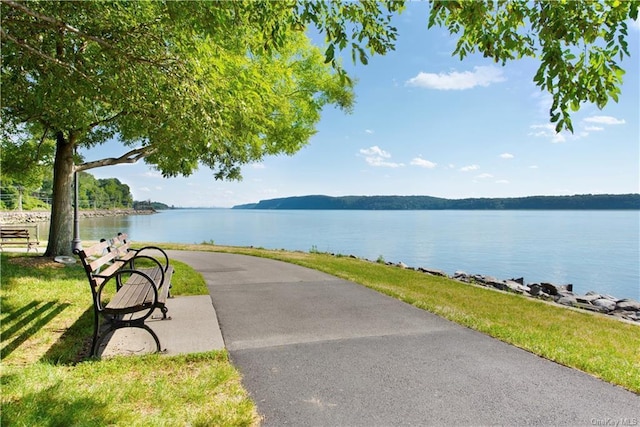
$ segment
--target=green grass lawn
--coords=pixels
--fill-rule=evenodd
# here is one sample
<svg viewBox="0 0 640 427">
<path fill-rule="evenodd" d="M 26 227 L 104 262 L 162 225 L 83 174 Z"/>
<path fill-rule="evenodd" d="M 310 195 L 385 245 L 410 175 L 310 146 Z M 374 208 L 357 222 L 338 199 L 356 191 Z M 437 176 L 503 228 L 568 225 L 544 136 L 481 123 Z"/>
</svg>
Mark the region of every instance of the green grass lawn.
<svg viewBox="0 0 640 427">
<path fill-rule="evenodd" d="M 118 357 L 102 360 L 87 358 L 92 332 L 92 308 L 90 288 L 81 266 L 64 266 L 33 255 L 26 257 L 21 254 L 2 254 L 1 259 L 1 310 L 0 321 L 2 366 L 0 371 L 2 410 L 0 424 L 8 426 L 93 426 L 116 425 L 140 426 L 175 425 L 219 425 L 242 426 L 257 425 L 259 421 L 255 406 L 241 385 L 239 374 L 230 363 L 226 351 L 219 351 L 171 357 L 154 354 L 138 357 Z M 174 295 L 208 294 L 202 276 L 183 263 L 172 261 L 175 269 L 172 291 Z"/>
<path fill-rule="evenodd" d="M 211 352 L 182 356 L 151 355 L 97 360 L 87 358 L 92 330 L 91 294 L 83 270 L 78 266 L 63 266 L 33 255 L 1 254 L 0 312 L 2 411 L 0 425 L 88 425 L 223 425 L 238 426 L 259 424 L 255 406 L 242 386 L 239 374 L 231 364 L 225 351 Z M 352 258 L 318 253 L 275 251 L 252 248 L 166 244 L 167 249 L 220 251 L 272 258 L 320 270 L 371 288 L 564 365 L 578 369 L 640 394 L 640 327 L 604 316 L 573 310 L 515 295 L 504 293 L 418 272 Z M 173 295 L 207 294 L 203 278 L 185 264 L 172 260 L 175 269 Z"/>
</svg>

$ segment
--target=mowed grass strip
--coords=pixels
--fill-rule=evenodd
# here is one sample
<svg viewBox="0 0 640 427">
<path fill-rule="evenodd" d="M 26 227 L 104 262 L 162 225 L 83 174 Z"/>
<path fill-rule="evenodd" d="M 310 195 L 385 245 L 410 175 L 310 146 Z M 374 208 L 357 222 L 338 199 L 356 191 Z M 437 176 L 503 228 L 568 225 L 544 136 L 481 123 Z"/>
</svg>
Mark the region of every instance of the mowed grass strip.
<svg viewBox="0 0 640 427">
<path fill-rule="evenodd" d="M 609 382 L 626 388 L 640 394 L 640 325 L 632 324 L 603 315 L 570 309 L 519 295 L 497 291 L 411 270 L 344 256 L 326 254 L 205 245 L 179 245 L 174 248 L 229 252 L 270 258 L 293 263 L 325 272 L 363 285 L 448 319 L 464 326 L 474 329 L 563 365 L 578 369 Z"/>
<path fill-rule="evenodd" d="M 240 376 L 230 362 L 226 350 L 171 357 L 153 354 L 140 357 L 118 357 L 102 360 L 86 359 L 92 332 L 92 306 L 90 289 L 84 272 L 79 265 L 64 266 L 38 256 L 19 254 L 1 254 L 0 322 L 2 366 L 0 372 L 0 384 L 2 388 L 0 425 L 30 426 L 73 425 L 93 426 L 114 425 L 146 426 L 153 425 L 218 425 L 241 426 L 257 425 L 259 420 L 255 406 L 241 385 Z M 175 269 L 172 291 L 175 296 L 208 294 L 203 277 L 184 263 L 172 261 Z"/>
<path fill-rule="evenodd" d="M 225 350 L 191 355 L 170 357 L 155 355 L 136 357 L 121 357 L 99 361 L 86 361 L 73 366 L 58 366 L 45 363 L 35 363 L 21 368 L 11 367 L 3 368 L 2 381 L 2 425 L 27 426 L 73 425 L 92 426 L 118 425 L 139 426 L 178 425 L 200 425 L 249 426 L 257 423 L 253 404 L 248 398 L 240 383 L 240 376 L 229 362 Z"/>
</svg>

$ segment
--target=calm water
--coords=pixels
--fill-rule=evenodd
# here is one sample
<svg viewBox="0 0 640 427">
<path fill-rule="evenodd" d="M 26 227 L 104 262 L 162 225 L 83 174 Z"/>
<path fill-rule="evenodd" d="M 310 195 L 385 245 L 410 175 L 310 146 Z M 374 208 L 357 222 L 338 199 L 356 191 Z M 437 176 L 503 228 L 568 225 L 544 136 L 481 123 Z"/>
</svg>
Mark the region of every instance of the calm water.
<svg viewBox="0 0 640 427">
<path fill-rule="evenodd" d="M 194 243 L 211 242 L 222 245 L 246 246 L 307 251 L 314 249 L 377 260 L 381 255 L 386 261 L 403 262 L 409 266 L 439 269 L 451 274 L 459 269 L 472 274 L 486 274 L 502 279 L 523 276 L 528 283 L 545 281 L 561 284 L 573 283 L 576 293 L 585 293 L 590 290 L 640 300 L 640 212 L 636 211 L 346 211 L 190 209 L 166 211 L 154 215 L 85 219 L 80 222 L 82 239 L 95 240 L 122 231 L 128 233 L 134 241 Z"/>
</svg>

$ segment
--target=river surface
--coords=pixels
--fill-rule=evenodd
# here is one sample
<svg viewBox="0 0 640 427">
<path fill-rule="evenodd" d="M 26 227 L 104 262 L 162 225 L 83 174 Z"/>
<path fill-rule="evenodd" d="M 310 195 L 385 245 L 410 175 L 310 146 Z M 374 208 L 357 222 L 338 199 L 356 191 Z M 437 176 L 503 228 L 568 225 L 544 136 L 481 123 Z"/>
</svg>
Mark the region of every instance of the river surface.
<svg viewBox="0 0 640 427">
<path fill-rule="evenodd" d="M 640 211 L 393 211 L 179 209 L 161 212 L 157 214 L 81 219 L 80 226 L 81 239 L 96 240 L 122 231 L 128 233 L 133 241 L 191 243 L 211 243 L 226 245 L 309 251 L 313 250 L 404 263 L 410 266 L 437 269 L 452 275 L 458 269 L 470 274 L 482 274 L 504 279 L 523 277 L 527 283 L 544 282 L 574 285 L 574 292 L 583 294 L 591 290 L 621 298 L 640 299 Z"/>
</svg>

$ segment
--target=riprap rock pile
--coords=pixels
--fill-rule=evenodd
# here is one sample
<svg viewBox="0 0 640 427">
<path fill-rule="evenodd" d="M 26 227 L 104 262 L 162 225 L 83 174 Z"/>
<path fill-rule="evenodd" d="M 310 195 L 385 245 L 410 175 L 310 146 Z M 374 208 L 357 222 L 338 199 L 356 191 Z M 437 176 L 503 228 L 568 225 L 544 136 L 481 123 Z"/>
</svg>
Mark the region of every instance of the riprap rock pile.
<svg viewBox="0 0 640 427">
<path fill-rule="evenodd" d="M 629 298 L 620 299 L 613 296 L 590 291 L 583 295 L 574 294 L 572 284 L 562 285 L 547 283 L 537 283 L 525 284 L 524 278 L 501 280 L 491 276 L 481 275 L 471 275 L 461 271 L 457 271 L 451 276 L 440 270 L 410 267 L 403 263 L 387 263 L 387 265 L 392 265 L 402 268 L 415 270 L 432 275 L 446 277 L 466 283 L 474 284 L 507 292 L 515 293 L 556 303 L 564 306 L 573 307 L 609 315 L 630 321 L 640 323 L 640 302 Z"/>
</svg>

